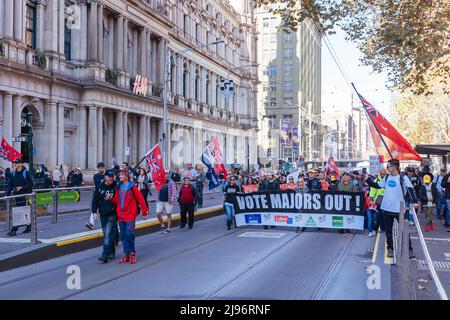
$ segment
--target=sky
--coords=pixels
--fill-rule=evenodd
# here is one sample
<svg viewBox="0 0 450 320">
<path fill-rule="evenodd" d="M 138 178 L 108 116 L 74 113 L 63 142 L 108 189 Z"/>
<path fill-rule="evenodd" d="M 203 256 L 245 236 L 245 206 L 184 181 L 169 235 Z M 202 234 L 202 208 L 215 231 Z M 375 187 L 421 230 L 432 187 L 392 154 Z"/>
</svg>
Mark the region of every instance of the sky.
<svg viewBox="0 0 450 320">
<path fill-rule="evenodd" d="M 374 72 L 371 67 L 363 66 L 359 60 L 362 55 L 355 43 L 345 40 L 345 33 L 339 29 L 336 34 L 327 36 L 350 80 L 354 83 L 360 94 L 370 102 L 389 120 L 389 107 L 391 104 L 391 91 L 386 87 L 387 79 L 386 74 L 381 74 Z M 351 94 L 352 90 L 346 83 L 331 55 L 325 43 L 322 43 L 322 110 L 325 111 L 332 109 L 351 113 Z M 358 100 L 355 100 L 355 106 L 360 105 Z M 353 98 L 357 99 L 356 93 Z"/>
</svg>

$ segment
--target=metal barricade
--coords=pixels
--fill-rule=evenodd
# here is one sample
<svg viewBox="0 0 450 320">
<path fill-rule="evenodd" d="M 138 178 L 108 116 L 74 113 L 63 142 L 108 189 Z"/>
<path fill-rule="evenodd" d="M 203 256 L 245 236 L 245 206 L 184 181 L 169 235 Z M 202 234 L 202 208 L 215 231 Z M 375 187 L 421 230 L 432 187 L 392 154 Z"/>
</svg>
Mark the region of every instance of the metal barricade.
<svg viewBox="0 0 450 320">
<path fill-rule="evenodd" d="M 5 197 L 0 198 L 0 202 L 4 202 L 5 206 L 4 217 L 5 215 L 4 230 L 9 231 L 14 226 L 24 226 L 28 225 L 28 221 L 31 226 L 31 244 L 35 244 L 38 243 L 37 234 L 37 224 L 36 213 L 35 192 L 27 194 L 16 195 Z M 16 224 L 23 220 L 27 222 L 26 224 Z M 20 212 L 15 212 L 17 208 L 21 208 Z M 21 201 L 23 197 L 26 200 Z"/>
<path fill-rule="evenodd" d="M 414 292 L 413 285 L 414 285 L 413 280 L 410 275 L 410 257 L 409 253 L 410 231 L 407 218 L 405 215 L 405 204 L 402 200 L 401 205 L 401 209 L 398 222 L 394 222 L 393 232 L 394 248 L 395 255 L 394 256 L 394 264 L 399 268 L 400 284 L 400 294 L 403 299 L 413 299 L 412 293 Z M 414 224 L 417 231 L 422 250 L 424 254 L 431 276 L 436 286 L 439 297 L 443 300 L 448 300 L 445 290 L 437 274 L 427 247 L 425 240 L 423 236 L 415 208 L 412 205 L 410 211 L 414 219 Z"/>
</svg>

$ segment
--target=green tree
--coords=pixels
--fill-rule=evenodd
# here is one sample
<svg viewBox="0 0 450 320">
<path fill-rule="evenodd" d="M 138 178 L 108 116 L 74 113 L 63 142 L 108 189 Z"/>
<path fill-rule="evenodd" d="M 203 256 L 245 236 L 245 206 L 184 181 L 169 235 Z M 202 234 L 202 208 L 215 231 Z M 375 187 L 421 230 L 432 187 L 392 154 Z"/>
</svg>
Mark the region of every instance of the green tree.
<svg viewBox="0 0 450 320">
<path fill-rule="evenodd" d="M 313 19 L 322 33 L 334 33 L 333 29 L 338 26 L 346 32 L 347 40 L 355 41 L 363 54 L 362 64 L 372 66 L 376 72 L 384 71 L 388 73 L 389 85 L 403 91 L 413 88 L 416 94 L 431 94 L 429 83 L 425 78 L 425 74 L 432 68 L 434 78 L 439 80 L 445 85 L 449 80 L 450 69 L 448 65 L 439 63 L 440 58 L 450 54 L 449 42 L 450 34 L 449 22 L 450 12 L 450 0 L 444 0 L 283 0 L 253 0 L 256 7 L 267 6 L 272 13 L 281 15 L 283 22 L 282 28 L 296 31 L 300 23 L 306 19 Z"/>
<path fill-rule="evenodd" d="M 425 74 L 425 78 L 431 94 L 425 95 L 418 95 L 414 94 L 414 90 L 405 91 L 394 100 L 394 105 L 398 115 L 395 125 L 406 137 L 410 143 L 415 144 L 425 143 L 436 144 L 450 144 L 450 108 L 449 99 L 450 85 L 446 85 L 442 83 L 441 79 L 434 78 L 430 75 L 435 74 L 431 71 Z M 440 63 L 450 65 L 450 59 L 441 59 Z"/>
</svg>

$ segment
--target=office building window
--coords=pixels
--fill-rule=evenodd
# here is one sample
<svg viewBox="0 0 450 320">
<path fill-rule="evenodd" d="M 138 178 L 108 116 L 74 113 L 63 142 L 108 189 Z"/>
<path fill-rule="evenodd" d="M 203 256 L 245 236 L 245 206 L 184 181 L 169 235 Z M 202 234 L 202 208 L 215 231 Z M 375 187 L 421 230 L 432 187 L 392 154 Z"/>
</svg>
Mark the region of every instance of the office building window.
<svg viewBox="0 0 450 320">
<path fill-rule="evenodd" d="M 66 23 L 65 25 L 64 42 L 64 54 L 67 61 L 70 61 L 71 59 L 71 29 L 67 27 Z M 102 41 L 104 40 L 99 40 Z"/>
<path fill-rule="evenodd" d="M 276 106 L 277 105 L 276 100 L 276 98 L 271 98 L 270 101 L 270 106 Z"/>
<path fill-rule="evenodd" d="M 286 32 L 283 34 L 284 42 L 287 43 L 291 43 L 292 41 L 292 33 L 290 32 Z"/>
<path fill-rule="evenodd" d="M 283 75 L 286 76 L 292 76 L 293 66 L 292 64 L 288 64 L 283 66 Z"/>
<path fill-rule="evenodd" d="M 264 33 L 262 37 L 262 43 L 263 45 L 267 45 L 269 42 L 269 35 L 268 33 Z"/>
<path fill-rule="evenodd" d="M 269 27 L 269 19 L 267 18 L 263 18 L 263 28 L 265 28 Z"/>
<path fill-rule="evenodd" d="M 34 1 L 27 1 L 26 6 L 26 43 L 27 47 L 35 49 L 36 47 L 36 2 Z"/>
<path fill-rule="evenodd" d="M 284 100 L 284 104 L 287 105 L 293 105 L 293 98 L 291 97 L 287 97 L 283 98 Z"/>
<path fill-rule="evenodd" d="M 276 28 L 278 26 L 277 17 L 271 17 L 270 24 L 271 29 Z"/>
<path fill-rule="evenodd" d="M 288 92 L 293 90 L 293 82 L 291 81 L 284 81 L 284 91 Z"/>
<path fill-rule="evenodd" d="M 272 43 L 276 43 L 277 41 L 277 33 L 272 33 L 270 36 L 270 42 Z"/>
<path fill-rule="evenodd" d="M 268 75 L 274 77 L 272 76 L 276 76 L 277 71 L 276 66 L 272 64 L 273 65 L 268 66 Z"/>
<path fill-rule="evenodd" d="M 284 48 L 283 53 L 284 58 L 292 58 L 293 53 L 293 49 L 291 48 Z"/>
<path fill-rule="evenodd" d="M 277 49 L 276 48 L 272 48 L 271 51 L 270 55 L 270 59 L 272 60 L 276 59 L 276 53 Z"/>
</svg>

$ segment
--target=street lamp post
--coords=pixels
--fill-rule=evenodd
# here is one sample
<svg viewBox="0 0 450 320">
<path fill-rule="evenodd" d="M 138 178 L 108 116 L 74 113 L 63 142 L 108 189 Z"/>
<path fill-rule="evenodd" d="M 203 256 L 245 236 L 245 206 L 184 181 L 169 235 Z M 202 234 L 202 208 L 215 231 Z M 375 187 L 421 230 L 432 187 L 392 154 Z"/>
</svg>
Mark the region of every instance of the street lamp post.
<svg viewBox="0 0 450 320">
<path fill-rule="evenodd" d="M 165 56 L 163 71 L 164 76 L 163 93 L 163 131 L 162 135 L 163 151 L 163 162 L 166 167 L 168 164 L 167 154 L 168 148 L 168 144 L 167 140 L 168 134 L 168 88 L 167 84 L 168 80 L 168 73 L 170 69 L 170 65 L 171 58 L 173 54 L 182 54 L 191 51 L 195 49 L 195 47 L 187 48 L 177 52 L 173 53 L 168 50 L 167 54 Z M 218 40 L 209 44 L 212 45 L 225 42 L 222 40 Z"/>
<path fill-rule="evenodd" d="M 227 153 L 226 148 L 228 131 L 229 121 L 228 108 L 229 110 L 228 101 L 229 100 L 227 95 L 226 93 L 224 97 L 225 101 L 225 105 L 226 123 L 226 132 L 224 141 L 225 147 L 224 145 L 225 152 L 224 157 L 225 165 L 227 162 Z M 230 73 L 235 70 L 248 67 L 256 67 L 260 65 L 258 64 L 248 64 L 250 65 L 246 65 L 233 68 L 232 69 L 228 68 L 227 79 L 228 80 L 230 80 Z"/>
<path fill-rule="evenodd" d="M 26 119 L 27 125 L 29 129 L 28 140 L 28 144 L 29 164 L 29 169 L 30 173 L 33 173 L 34 172 L 33 167 L 33 137 L 32 118 L 32 113 L 30 112 L 29 111 L 26 115 Z"/>
</svg>

